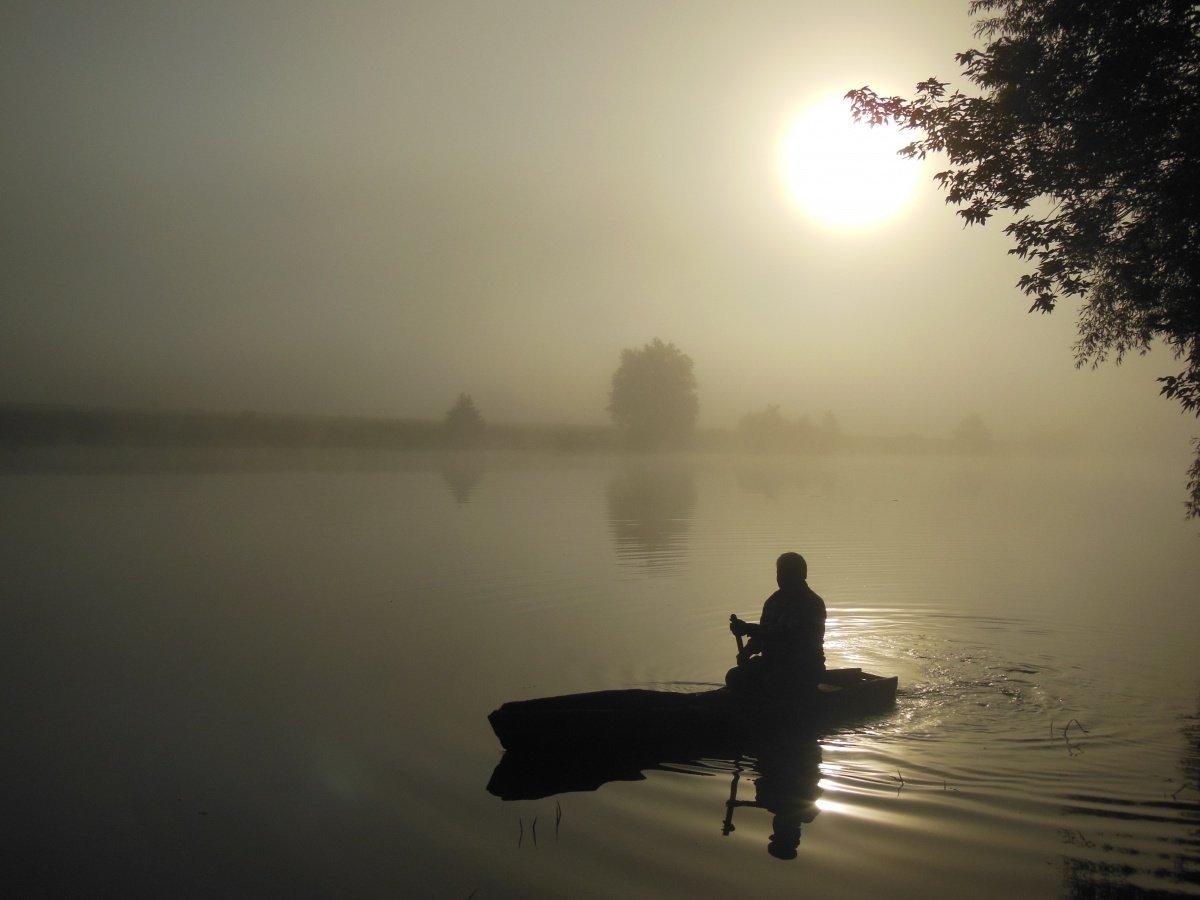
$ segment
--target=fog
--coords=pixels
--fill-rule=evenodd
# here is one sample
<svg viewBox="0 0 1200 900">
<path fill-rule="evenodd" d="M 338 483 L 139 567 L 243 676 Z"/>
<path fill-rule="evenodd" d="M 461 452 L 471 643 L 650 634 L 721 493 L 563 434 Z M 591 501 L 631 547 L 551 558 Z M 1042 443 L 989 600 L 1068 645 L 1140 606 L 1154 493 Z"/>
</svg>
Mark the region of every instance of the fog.
<svg viewBox="0 0 1200 900">
<path fill-rule="evenodd" d="M 805 216 L 787 194 L 777 163 L 780 141 L 798 112 L 818 97 L 867 84 L 882 92 L 908 92 L 919 79 L 954 76 L 953 53 L 973 44 L 964 2 L 763 3 L 232 3 L 10 3 L 0 15 L 0 85 L 5 113 L 3 301 L 0 305 L 0 402 L 438 418 L 461 391 L 470 393 L 489 422 L 603 423 L 608 384 L 621 350 L 661 336 L 695 360 L 702 426 L 732 427 L 743 413 L 777 403 L 788 417 L 833 411 L 848 432 L 945 434 L 973 411 L 1000 435 L 1076 429 L 1114 447 L 1162 445 L 1185 459 L 1195 422 L 1158 397 L 1154 378 L 1177 368 L 1165 350 L 1094 372 L 1073 368 L 1074 309 L 1030 317 L 1000 223 L 965 231 L 930 181 L 932 160 L 906 213 L 870 229 L 839 232 Z"/>
</svg>

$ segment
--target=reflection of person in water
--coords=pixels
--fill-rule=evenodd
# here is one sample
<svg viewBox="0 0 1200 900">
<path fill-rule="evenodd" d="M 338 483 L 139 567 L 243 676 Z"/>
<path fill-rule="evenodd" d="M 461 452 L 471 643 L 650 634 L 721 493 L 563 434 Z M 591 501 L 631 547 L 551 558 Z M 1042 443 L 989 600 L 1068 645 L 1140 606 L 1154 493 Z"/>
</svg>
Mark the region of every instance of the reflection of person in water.
<svg viewBox="0 0 1200 900">
<path fill-rule="evenodd" d="M 769 747 L 758 759 L 757 768 L 761 775 L 755 780 L 756 795 L 754 801 L 739 801 L 736 797 L 738 773 L 734 775 L 723 831 L 726 835 L 733 831 L 733 812 L 736 807 L 752 807 L 764 809 L 773 814 L 772 830 L 767 849 L 770 855 L 784 860 L 796 858 L 803 824 L 811 823 L 820 812 L 816 802 L 821 793 L 819 786 L 821 755 L 820 745 L 815 742 L 804 744 L 789 742 Z"/>
<path fill-rule="evenodd" d="M 738 665 L 727 674 L 726 682 L 731 689 L 752 692 L 781 693 L 814 688 L 824 672 L 823 642 L 826 618 L 825 602 L 807 584 L 807 563 L 799 553 L 789 552 L 781 555 L 776 561 L 776 580 L 779 589 L 765 601 L 759 624 L 751 624 L 731 616 L 730 630 L 738 637 L 749 636 L 750 640 L 738 653 Z"/>
</svg>

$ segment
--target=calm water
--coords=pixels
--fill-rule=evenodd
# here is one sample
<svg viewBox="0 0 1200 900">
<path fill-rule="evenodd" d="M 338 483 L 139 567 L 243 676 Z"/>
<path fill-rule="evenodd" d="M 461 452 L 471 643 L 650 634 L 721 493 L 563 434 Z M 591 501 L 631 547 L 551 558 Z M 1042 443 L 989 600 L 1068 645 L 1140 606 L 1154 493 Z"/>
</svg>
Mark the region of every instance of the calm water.
<svg viewBox="0 0 1200 900">
<path fill-rule="evenodd" d="M 11 474 L 0 478 L 4 598 L 1 637 L 6 887 L 25 895 L 548 897 L 1032 897 L 1200 895 L 1200 525 L 1181 521 L 1182 467 L 954 460 L 795 461 L 399 458 L 303 471 Z M 772 585 L 772 560 L 787 548 L 808 556 L 811 583 L 829 604 L 829 662 L 900 675 L 901 697 L 891 714 L 760 759 L 711 759 L 646 771 L 643 778 L 527 800 L 503 801 L 485 789 L 502 755 L 485 715 L 506 699 L 608 687 L 714 683 L 733 660 L 728 614 L 755 618 Z M 802 827 L 794 860 L 767 853 L 779 814 Z"/>
</svg>

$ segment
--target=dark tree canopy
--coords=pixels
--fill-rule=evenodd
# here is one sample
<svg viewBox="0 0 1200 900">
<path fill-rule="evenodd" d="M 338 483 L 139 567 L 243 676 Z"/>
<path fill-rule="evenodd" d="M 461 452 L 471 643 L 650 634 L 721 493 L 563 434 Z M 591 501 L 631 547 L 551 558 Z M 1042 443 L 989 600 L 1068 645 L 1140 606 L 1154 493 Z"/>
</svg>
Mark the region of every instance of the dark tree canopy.
<svg viewBox="0 0 1200 900">
<path fill-rule="evenodd" d="M 1017 284 L 1033 301 L 1031 311 L 1051 312 L 1064 297 L 1081 299 L 1076 364 L 1098 365 L 1110 357 L 1119 363 L 1128 352 L 1145 353 L 1158 338 L 1185 366 L 1179 373 L 1161 378 L 1162 392 L 1192 414 L 1200 414 L 1200 7 L 1190 0 L 974 0 L 968 10 L 978 17 L 975 34 L 987 45 L 955 56 L 965 76 L 980 92 L 969 96 L 932 77 L 916 86 L 915 98 L 882 97 L 866 87 L 848 92 L 857 118 L 876 123 L 892 121 L 923 135 L 900 152 L 909 156 L 943 153 L 949 166 L 934 177 L 968 224 L 982 224 L 997 210 L 1015 214 L 1005 231 L 1014 241 L 1013 253 L 1031 264 Z M 1200 440 L 1196 441 L 1197 458 L 1190 471 L 1188 514 L 1200 517 Z"/>
<path fill-rule="evenodd" d="M 471 396 L 463 392 L 444 416 L 444 425 L 447 435 L 452 443 L 463 445 L 474 443 L 480 438 L 484 430 L 485 423 Z"/>
<path fill-rule="evenodd" d="M 672 343 L 665 343 L 657 338 L 639 349 L 622 350 L 619 366 L 613 375 L 607 408 L 614 422 L 626 431 L 631 446 L 648 449 L 683 446 L 693 431 L 698 413 L 697 386 L 691 358 Z"/>
</svg>

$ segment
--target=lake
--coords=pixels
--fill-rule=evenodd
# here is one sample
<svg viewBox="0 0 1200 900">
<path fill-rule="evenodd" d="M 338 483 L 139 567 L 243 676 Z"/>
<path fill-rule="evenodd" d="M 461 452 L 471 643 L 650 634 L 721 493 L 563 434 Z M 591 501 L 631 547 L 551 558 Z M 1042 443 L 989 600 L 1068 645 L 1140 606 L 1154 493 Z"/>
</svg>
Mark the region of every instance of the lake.
<svg viewBox="0 0 1200 900">
<path fill-rule="evenodd" d="M 15 472 L 0 476 L 4 589 L 0 666 L 5 693 L 6 892 L 17 896 L 346 897 L 1055 897 L 1200 895 L 1200 523 L 1182 520 L 1183 462 L 936 458 L 670 458 L 376 455 L 286 465 Z M 900 676 L 895 709 L 759 758 L 676 760 L 587 789 L 505 801 L 487 790 L 502 753 L 485 715 L 505 700 L 612 687 L 695 689 L 720 681 L 735 656 L 728 614 L 755 620 L 773 585 L 773 559 L 784 550 L 801 551 L 829 610 L 828 663 Z"/>
</svg>

